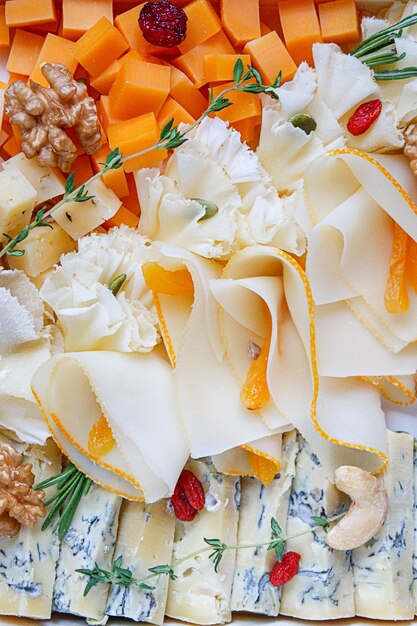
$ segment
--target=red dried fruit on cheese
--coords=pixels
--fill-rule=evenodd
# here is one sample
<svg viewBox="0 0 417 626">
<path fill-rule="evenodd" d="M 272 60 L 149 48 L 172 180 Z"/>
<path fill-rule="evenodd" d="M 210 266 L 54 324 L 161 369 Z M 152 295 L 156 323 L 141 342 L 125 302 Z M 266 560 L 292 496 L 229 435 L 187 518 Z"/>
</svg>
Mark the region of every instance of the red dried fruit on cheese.
<svg viewBox="0 0 417 626">
<path fill-rule="evenodd" d="M 188 501 L 195 510 L 199 511 L 203 509 L 205 504 L 205 493 L 202 484 L 192 472 L 188 470 L 183 470 L 178 481 Z"/>
<path fill-rule="evenodd" d="M 278 587 L 283 585 L 292 579 L 299 571 L 300 554 L 291 551 L 284 554 L 281 562 L 277 562 L 270 573 L 270 581 L 273 586 Z"/>
<path fill-rule="evenodd" d="M 187 14 L 180 8 L 175 6 L 168 0 L 158 0 L 160 1 L 148 2 L 143 6 L 139 16 L 139 25 L 146 40 L 153 45 L 171 48 L 181 43 L 186 38 L 187 22 Z"/>
<path fill-rule="evenodd" d="M 197 514 L 197 510 L 191 505 L 186 496 L 185 493 L 178 482 L 171 498 L 171 501 L 176 518 L 184 522 L 188 522 L 193 520 Z"/>
<path fill-rule="evenodd" d="M 359 106 L 349 120 L 347 124 L 347 129 L 353 136 L 358 136 L 366 132 L 370 127 L 378 118 L 382 110 L 382 103 L 380 99 L 375 99 Z"/>
</svg>

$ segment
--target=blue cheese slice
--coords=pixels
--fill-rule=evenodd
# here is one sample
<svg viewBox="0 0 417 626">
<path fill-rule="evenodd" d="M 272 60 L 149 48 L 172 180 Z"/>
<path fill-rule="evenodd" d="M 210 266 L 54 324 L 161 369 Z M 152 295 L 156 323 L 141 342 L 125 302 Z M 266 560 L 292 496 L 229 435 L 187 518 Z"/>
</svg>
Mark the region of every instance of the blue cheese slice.
<svg viewBox="0 0 417 626">
<path fill-rule="evenodd" d="M 40 519 L 33 528 L 22 526 L 18 535 L 12 538 L 0 537 L 0 611 L 2 615 L 9 615 L 40 619 L 47 619 L 51 617 L 52 593 L 54 584 L 56 563 L 59 553 L 59 542 L 56 535 L 52 533 L 51 527 L 44 531 L 40 530 L 44 520 Z M 35 476 L 35 484 L 60 472 L 61 468 L 61 454 L 54 442 L 50 438 L 45 446 L 31 446 L 25 454 L 24 463 L 32 463 Z M 54 492 L 48 490 L 48 496 Z M 14 442 L 6 442 L 13 446 Z"/>
<path fill-rule="evenodd" d="M 349 552 L 333 551 L 325 541 L 323 531 L 319 531 L 288 540 L 286 547 L 288 551 L 297 551 L 301 556 L 299 573 L 283 587 L 281 601 L 280 613 L 286 615 L 304 619 L 317 619 L 324 620 L 351 617 L 355 615 L 354 602 L 353 576 L 350 562 L 351 556 Z M 311 516 L 321 516 L 330 517 L 338 514 L 347 508 L 347 498 L 342 494 L 327 480 L 320 462 L 305 440 L 299 435 L 300 451 L 297 458 L 296 471 L 290 498 L 287 534 L 293 534 L 302 531 L 315 524 L 311 520 Z"/>
<path fill-rule="evenodd" d="M 168 598 L 166 612 L 168 616 L 184 621 L 199 624 L 216 624 L 231 621 L 230 599 L 235 565 L 235 550 L 225 551 L 216 574 L 212 561 L 206 553 L 179 565 L 174 569 L 178 579 L 169 582 Z M 206 493 L 206 506 L 191 523 L 176 522 L 176 526 L 173 557 L 173 562 L 205 546 L 203 538 L 217 538 L 227 544 L 235 544 L 237 540 L 238 521 L 240 502 L 240 478 L 218 474 L 210 460 L 189 462 L 188 468 L 200 479 Z"/>
<path fill-rule="evenodd" d="M 152 505 L 146 505 L 145 503 L 124 501 L 121 513 L 115 553 L 115 558 L 122 556 L 122 566 L 131 570 L 134 578 L 143 578 L 149 574 L 149 568 L 159 565 L 171 563 L 175 528 L 175 518 L 168 510 L 166 501 L 161 501 Z M 146 590 L 133 586 L 129 587 L 113 586 L 110 591 L 106 612 L 110 616 L 129 618 L 137 622 L 145 622 L 159 625 L 163 625 L 169 580 L 166 575 L 162 575 L 146 582 L 155 589 Z"/>
<path fill-rule="evenodd" d="M 383 477 L 389 500 L 388 513 L 385 523 L 377 535 L 365 545 L 354 550 L 352 554 L 355 588 L 355 608 L 358 616 L 376 619 L 412 619 L 414 615 L 414 602 L 412 593 L 413 571 L 414 530 L 413 509 L 414 504 L 413 483 L 413 457 L 414 441 L 412 436 L 404 433 L 395 433 L 388 431 L 388 451 L 389 463 Z"/>
<path fill-rule="evenodd" d="M 275 516 L 285 535 L 286 531 L 289 499 L 295 471 L 295 464 L 298 448 L 296 430 L 284 435 L 283 441 L 282 470 L 267 488 L 257 478 L 243 478 L 241 482 L 241 500 L 239 520 L 238 539 L 238 544 L 253 543 L 255 528 L 256 542 L 263 542 L 271 539 L 271 518 Z M 237 551 L 231 603 L 231 611 L 243 611 L 262 614 L 270 616 L 277 616 L 279 612 L 281 589 L 273 586 L 269 581 L 269 574 L 276 560 L 274 551 L 264 547 Z"/>
<path fill-rule="evenodd" d="M 85 598 L 83 594 L 87 579 L 84 575 L 77 573 L 76 569 L 93 569 L 96 563 L 102 568 L 111 571 L 116 540 L 119 514 L 122 499 L 98 486 L 94 485 L 89 492 L 81 501 L 78 507 L 71 526 L 62 542 L 56 573 L 56 578 L 53 596 L 53 610 L 62 613 L 68 613 L 85 617 L 92 620 L 103 620 L 105 613 L 109 586 L 103 584 L 97 585 Z"/>
</svg>

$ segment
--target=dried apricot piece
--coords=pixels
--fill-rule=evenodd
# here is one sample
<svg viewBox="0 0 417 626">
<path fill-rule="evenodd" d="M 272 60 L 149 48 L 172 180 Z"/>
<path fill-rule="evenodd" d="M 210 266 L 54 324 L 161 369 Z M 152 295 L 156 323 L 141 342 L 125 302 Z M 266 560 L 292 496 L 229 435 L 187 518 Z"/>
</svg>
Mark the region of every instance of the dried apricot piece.
<svg viewBox="0 0 417 626">
<path fill-rule="evenodd" d="M 245 407 L 250 410 L 258 410 L 267 405 L 270 400 L 270 394 L 267 381 L 267 373 L 268 359 L 270 347 L 272 326 L 269 311 L 269 326 L 267 336 L 263 344 L 259 355 L 251 364 L 245 381 L 241 391 L 241 399 Z"/>
<path fill-rule="evenodd" d="M 194 286 L 190 272 L 185 269 L 171 271 L 164 268 L 156 262 L 148 262 L 143 265 L 142 270 L 146 285 L 153 291 L 160 294 L 171 295 L 175 295 L 194 296 Z"/>
<path fill-rule="evenodd" d="M 101 457 L 111 451 L 116 443 L 110 427 L 106 419 L 103 415 L 93 424 L 88 437 L 88 449 L 90 454 L 96 457 Z"/>
<path fill-rule="evenodd" d="M 410 237 L 408 237 L 406 257 L 406 274 L 409 281 L 413 289 L 417 294 L 417 242 Z"/>
<path fill-rule="evenodd" d="M 408 310 L 409 300 L 407 290 L 407 281 L 406 262 L 408 242 L 408 234 L 396 223 L 394 223 L 393 242 L 393 246 L 389 274 L 384 296 L 384 300 L 386 309 L 389 313 L 403 313 Z"/>
<path fill-rule="evenodd" d="M 274 478 L 277 473 L 278 468 L 276 463 L 254 452 L 249 452 L 249 456 L 248 460 L 250 468 L 254 475 L 259 479 L 262 484 L 266 486 L 270 484 Z"/>
</svg>

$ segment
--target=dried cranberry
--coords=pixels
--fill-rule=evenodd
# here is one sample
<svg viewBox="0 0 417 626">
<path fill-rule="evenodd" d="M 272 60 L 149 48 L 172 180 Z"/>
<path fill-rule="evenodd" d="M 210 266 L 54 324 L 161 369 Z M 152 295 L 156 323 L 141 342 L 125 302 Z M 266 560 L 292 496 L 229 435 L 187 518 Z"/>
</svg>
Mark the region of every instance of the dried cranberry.
<svg viewBox="0 0 417 626">
<path fill-rule="evenodd" d="M 195 510 L 199 511 L 204 508 L 205 500 L 205 493 L 203 487 L 198 479 L 191 471 L 187 470 L 183 470 L 178 481 L 180 486 L 185 494 L 186 498 Z"/>
<path fill-rule="evenodd" d="M 300 554 L 291 551 L 284 554 L 281 562 L 277 562 L 270 573 L 270 581 L 273 586 L 277 587 L 283 585 L 292 579 L 298 573 L 299 569 Z"/>
<path fill-rule="evenodd" d="M 380 99 L 377 99 L 364 103 L 357 108 L 347 123 L 347 128 L 350 133 L 355 136 L 358 136 L 366 132 L 370 127 L 378 118 L 382 110 L 382 103 Z"/>
<path fill-rule="evenodd" d="M 176 518 L 184 522 L 188 522 L 193 520 L 197 514 L 197 510 L 191 505 L 178 482 L 171 498 L 171 501 Z"/>
<path fill-rule="evenodd" d="M 186 38 L 187 22 L 187 15 L 182 9 L 175 6 L 168 0 L 158 0 L 160 1 L 147 2 L 143 7 L 140 13 L 139 20 L 139 25 L 146 40 L 153 45 L 171 48 L 181 43 Z"/>
</svg>

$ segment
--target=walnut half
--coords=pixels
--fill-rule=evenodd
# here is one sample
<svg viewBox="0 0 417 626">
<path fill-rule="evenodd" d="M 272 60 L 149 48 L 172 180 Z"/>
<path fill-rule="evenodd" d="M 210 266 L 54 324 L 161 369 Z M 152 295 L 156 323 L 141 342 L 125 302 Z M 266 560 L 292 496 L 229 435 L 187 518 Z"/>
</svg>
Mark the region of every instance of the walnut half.
<svg viewBox="0 0 417 626">
<path fill-rule="evenodd" d="M 68 173 L 77 157 L 77 148 L 64 129 L 73 127 L 80 143 L 87 154 L 92 154 L 100 148 L 101 144 L 100 124 L 94 99 L 88 96 L 86 84 L 74 80 L 72 75 L 65 65 L 54 63 L 47 63 L 42 66 L 41 71 L 51 87 L 47 88 L 32 81 L 27 84 L 21 80 L 13 82 L 5 92 L 5 111 L 11 123 L 19 127 L 22 140 L 22 149 L 27 158 L 34 158 L 37 154 L 39 164 L 43 166 L 58 166 L 64 173 Z"/>
<path fill-rule="evenodd" d="M 22 465 L 24 456 L 6 443 L 0 447 L 0 536 L 14 536 L 19 532 L 21 525 L 34 526 L 37 521 L 38 517 L 44 517 L 46 513 L 45 505 L 43 500 L 45 495 L 42 490 L 33 491 L 34 476 L 31 464 Z"/>
</svg>

